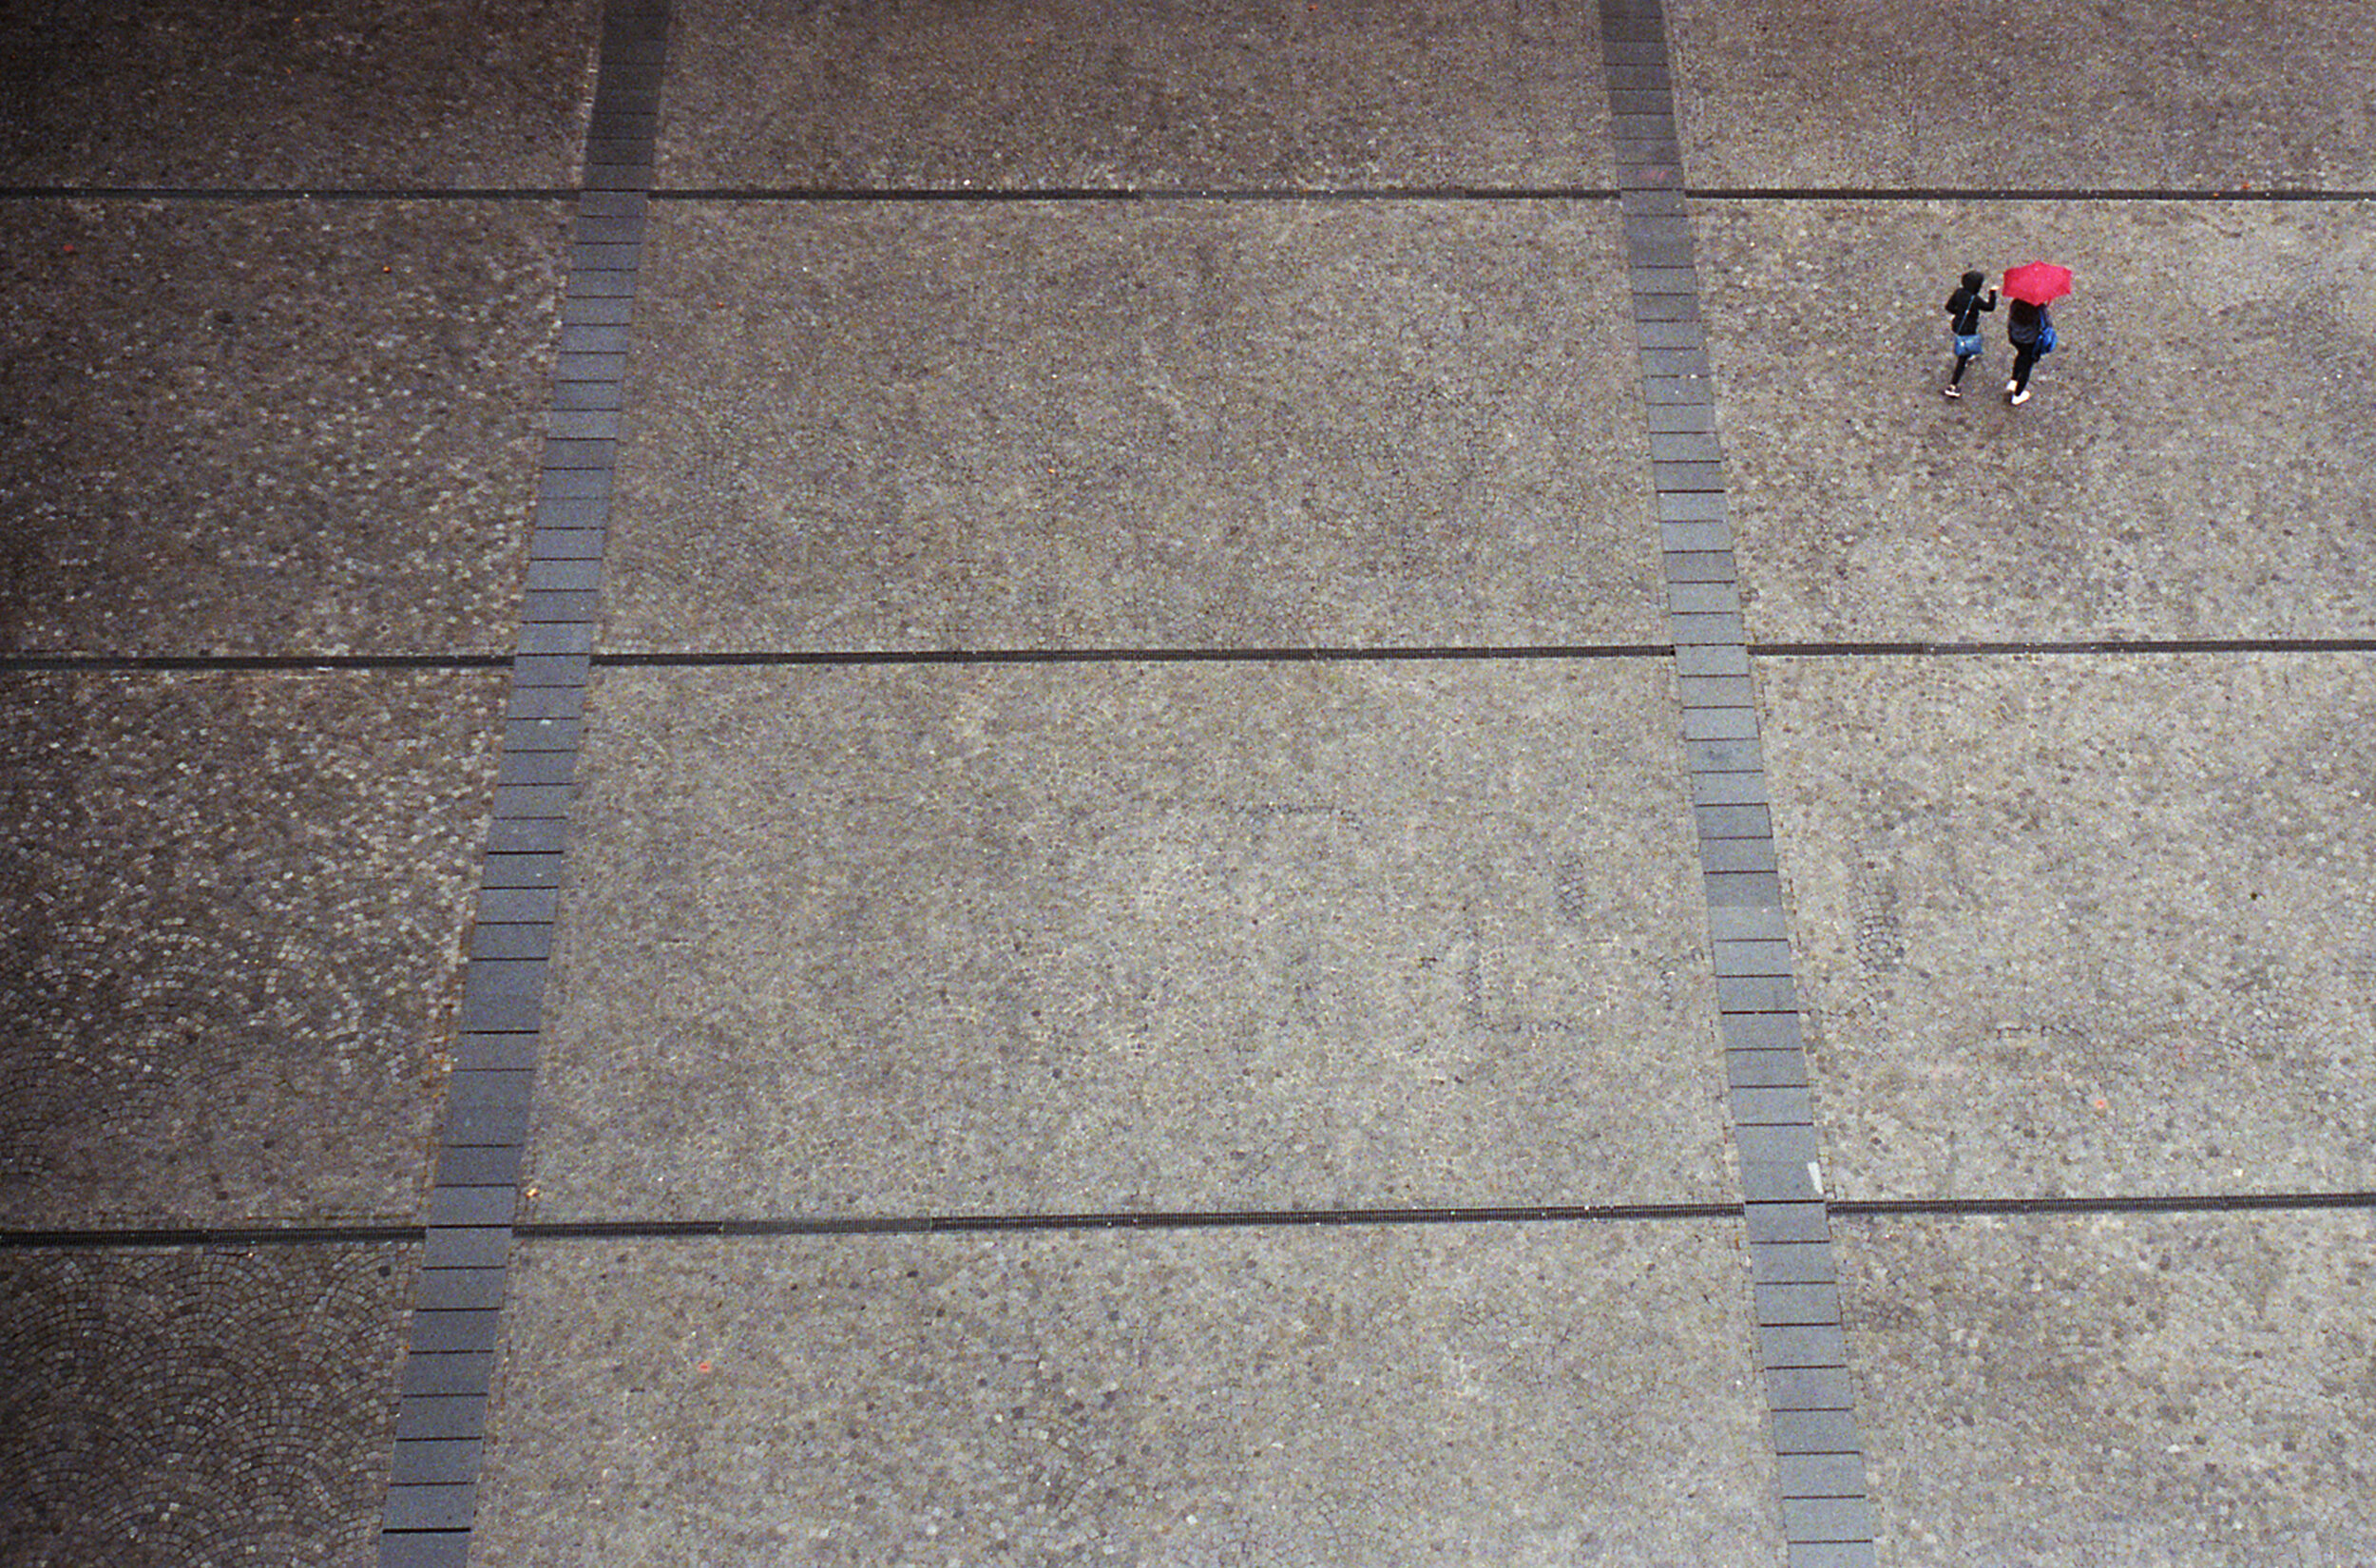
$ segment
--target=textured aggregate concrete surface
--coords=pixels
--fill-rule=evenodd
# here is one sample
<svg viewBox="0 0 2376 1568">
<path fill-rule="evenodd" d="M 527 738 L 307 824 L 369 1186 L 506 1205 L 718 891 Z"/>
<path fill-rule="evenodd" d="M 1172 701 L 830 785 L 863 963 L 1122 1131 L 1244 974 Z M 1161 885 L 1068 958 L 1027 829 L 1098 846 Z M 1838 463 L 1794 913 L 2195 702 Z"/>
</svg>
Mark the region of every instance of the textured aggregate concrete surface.
<svg viewBox="0 0 2376 1568">
<path fill-rule="evenodd" d="M 1098 646 L 1518 645 L 1663 640 L 1642 434 L 1614 209 L 1609 204 L 1257 203 L 1137 208 L 1109 204 L 661 206 L 652 220 L 650 298 L 631 366 L 604 645 L 621 649 Z"/>
<path fill-rule="evenodd" d="M 563 185 L 575 179 L 582 143 L 597 9 L 583 0 L 342 0 L 337 7 L 212 0 L 146 0 L 136 6 L 83 6 L 61 0 L 8 0 L 0 13 L 11 58 L 0 71 L 0 183 L 17 186 L 442 189 Z"/>
<path fill-rule="evenodd" d="M 534 1171 L 541 1217 L 975 1213 L 1721 1200 L 1731 1187 L 1710 981 L 1667 669 L 1648 660 L 1571 663 L 1097 666 L 606 673 L 590 708 L 574 885 L 549 1023 Z"/>
<path fill-rule="evenodd" d="M 1749 635 L 1761 641 L 2367 637 L 2376 623 L 2363 545 L 2376 519 L 2376 411 L 2365 369 L 2376 356 L 2376 304 L 2361 282 L 2376 264 L 2376 203 L 1929 201 L 1883 204 L 1797 201 L 1698 203 L 1696 213 Z M 1983 320 L 1986 357 L 1967 371 L 1962 402 L 1940 395 L 1952 364 L 1944 302 L 1967 268 L 1990 274 L 2043 255 L 2075 270 L 2074 295 L 2054 306 L 2061 346 L 2038 365 L 2029 402 L 2015 410 L 2001 395 L 2011 367 L 2002 309 Z"/>
<path fill-rule="evenodd" d="M 954 188 L 1314 188 L 1462 185 L 1606 187 L 1611 176 L 1595 9 L 1514 0 L 1243 6 L 1220 0 L 1037 0 L 1002 10 L 992 24 L 971 8 L 934 5 L 821 7 L 786 0 L 690 0 L 676 10 L 671 83 L 661 124 L 660 181 L 662 187 Z"/>
<path fill-rule="evenodd" d="M 2343 0 L 1673 4 L 1670 71 L 1638 13 L 1604 41 L 1597 5 L 684 0 L 664 41 L 582 0 L 0 5 L 0 1562 L 420 1568 L 422 1539 L 376 1550 L 383 1517 L 477 1523 L 476 1563 L 1770 1563 L 2018 1565 L 2370 1563 L 2370 1264 L 2369 535 L 2376 36 Z M 598 647 L 583 754 L 520 749 L 505 823 L 565 843 L 471 925 L 500 739 L 577 737 L 567 657 L 520 671 L 537 725 L 504 724 L 534 517 L 597 512 L 621 403 L 609 559 L 543 561 L 536 638 Z M 2079 273 L 2031 403 L 2004 406 L 2002 315 L 1963 402 L 1942 399 L 1946 290 L 2037 255 Z M 465 951 L 537 950 L 557 932 L 543 1033 L 459 1032 Z M 1731 1202 L 1807 1102 L 1838 1245 L 1742 1246 L 1821 1209 Z M 1725 1088 L 1727 1042 L 1805 1034 L 1812 1086 Z M 440 1148 L 448 1061 L 489 1059 L 456 1119 L 473 1138 L 521 1113 L 529 1145 Z M 652 126 L 661 198 L 565 199 L 583 170 L 631 184 Z M 1772 863 L 1790 944 L 1740 940 L 1745 905 Z M 515 1269 L 415 1266 L 492 1252 L 524 1170 Z M 1669 76 L 1684 217 L 1663 213 Z M 1734 527 L 1737 563 L 1657 552 Z M 1476 1205 L 1624 1205 L 1523 1223 Z"/>
<path fill-rule="evenodd" d="M 516 621 L 540 411 L 549 380 L 566 211 L 554 203 L 169 203 L 78 200 L 10 203 L 12 236 L 0 278 L 0 650 L 71 654 L 434 653 L 507 650 Z"/>
<path fill-rule="evenodd" d="M 2261 1563 L 2337 1568 L 2376 1559 L 2376 1334 L 2365 1308 L 2376 1265 L 2376 1226 L 2364 1212 L 2244 1215 L 2117 1215 L 1859 1221 L 1841 1226 L 1842 1292 L 1859 1372 L 1883 1560 L 1914 1568 L 2015 1562 L 2055 1568 L 2138 1562 L 2199 1568 Z"/>
<path fill-rule="evenodd" d="M 1780 0 L 1747 10 L 1715 0 L 1674 0 L 1667 10 L 1685 174 L 1694 186 L 1730 188 L 2146 189 L 2186 191 L 2376 189 L 2376 121 L 2365 86 L 2376 65 L 2376 41 L 2359 6 L 2320 1 L 2273 9 L 2256 0 L 2111 0 L 2065 8 L 1917 0 L 1844 7 L 1822 0 Z"/>
<path fill-rule="evenodd" d="M 1434 1560 L 1513 1565 L 1780 1563 L 1771 1454 L 1762 1455 L 1741 1256 L 1729 1225 L 1551 1227 L 720 1242 L 628 1251 L 595 1242 L 532 1243 L 519 1267 L 501 1417 L 489 1433 L 484 1541 L 492 1560 L 529 1565 L 790 1561 L 863 1568 L 891 1562 L 1258 1562 L 1294 1568 Z"/>
<path fill-rule="evenodd" d="M 1802 960 L 1812 1068 L 1826 1109 L 1831 1176 L 1846 1197 L 1943 1197 L 2359 1190 L 2376 1168 L 2376 693 L 2361 653 L 1769 661 L 1761 665 L 1777 831 Z"/>
<path fill-rule="evenodd" d="M 107 1564 L 114 1568 L 181 1568 L 202 1563 L 361 1568 L 376 1561 L 375 1523 L 396 1418 L 395 1379 L 415 1249 L 397 1245 L 249 1250 L 208 1248 L 143 1252 L 46 1250 L 0 1252 L 0 1559 L 12 1564 Z"/>
<path fill-rule="evenodd" d="M 8 835 L 0 847 L 10 915 L 0 933 L 0 1224 L 37 1227 L 85 1223 L 207 1225 L 258 1220 L 417 1220 L 461 967 L 461 940 L 493 781 L 499 679 L 482 672 L 161 673 L 109 671 L 0 674 L 0 797 L 8 801 Z"/>
</svg>

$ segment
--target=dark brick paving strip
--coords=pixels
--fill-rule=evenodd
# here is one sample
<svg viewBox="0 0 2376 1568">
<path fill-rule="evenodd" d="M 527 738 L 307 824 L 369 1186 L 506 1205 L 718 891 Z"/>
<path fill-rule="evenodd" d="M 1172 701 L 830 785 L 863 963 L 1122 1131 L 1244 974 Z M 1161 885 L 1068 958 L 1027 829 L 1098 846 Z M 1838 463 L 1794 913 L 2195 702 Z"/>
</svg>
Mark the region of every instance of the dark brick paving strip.
<svg viewBox="0 0 2376 1568">
<path fill-rule="evenodd" d="M 1661 0 L 1602 0 L 1601 14 L 1615 158 L 1620 190 L 1694 813 L 1703 859 L 1719 1016 L 1743 1188 L 1759 1364 L 1764 1375 L 1791 1568 L 1868 1568 L 1875 1561 L 1873 1519 L 1847 1367 L 1837 1271 L 1821 1181 L 1809 1080 L 1726 500 L 1689 213 L 1685 206 Z"/>
<path fill-rule="evenodd" d="M 468 1560 L 493 1357 L 513 1235 L 565 828 L 592 652 L 596 601 L 619 430 L 620 386 L 652 169 L 655 114 L 669 19 L 667 0 L 614 0 L 604 18 L 583 192 L 578 198 L 558 359 L 490 829 L 412 1321 L 378 1558 L 383 1568 L 458 1568 Z"/>
</svg>

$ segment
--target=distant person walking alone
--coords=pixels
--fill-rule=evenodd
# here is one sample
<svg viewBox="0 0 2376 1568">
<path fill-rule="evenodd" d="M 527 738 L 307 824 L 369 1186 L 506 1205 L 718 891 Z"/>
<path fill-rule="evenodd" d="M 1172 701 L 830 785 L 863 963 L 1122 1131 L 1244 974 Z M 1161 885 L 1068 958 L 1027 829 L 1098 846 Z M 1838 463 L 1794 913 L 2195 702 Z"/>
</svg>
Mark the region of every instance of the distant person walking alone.
<svg viewBox="0 0 2376 1568">
<path fill-rule="evenodd" d="M 1969 364 L 1983 354 L 1983 342 L 1979 330 L 1981 314 L 1995 311 L 1999 298 L 1996 289 L 1988 289 L 1983 301 L 1981 292 L 1986 283 L 1984 273 L 1969 270 L 1963 275 L 1960 286 L 1949 297 L 1945 308 L 1951 318 L 1952 351 L 1956 358 L 1950 379 L 1943 390 L 1945 397 L 1961 398 L 1960 383 Z"/>
</svg>

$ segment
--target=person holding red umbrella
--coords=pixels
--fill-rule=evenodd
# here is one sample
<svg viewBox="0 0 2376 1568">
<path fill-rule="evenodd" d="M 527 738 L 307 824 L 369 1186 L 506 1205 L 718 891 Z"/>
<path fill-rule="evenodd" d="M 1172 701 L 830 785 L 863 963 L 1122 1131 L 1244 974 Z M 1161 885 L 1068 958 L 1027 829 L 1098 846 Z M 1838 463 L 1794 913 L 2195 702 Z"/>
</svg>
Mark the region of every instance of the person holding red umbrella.
<svg viewBox="0 0 2376 1568">
<path fill-rule="evenodd" d="M 2005 388 L 2008 403 L 2016 407 L 2029 399 L 2029 377 L 2038 359 L 2054 351 L 2058 341 L 2048 304 L 2071 292 L 2071 273 L 2065 268 L 2038 260 L 2005 271 L 2002 290 L 2012 301 L 2007 314 L 2007 336 L 2015 351 L 2014 368 Z"/>
</svg>

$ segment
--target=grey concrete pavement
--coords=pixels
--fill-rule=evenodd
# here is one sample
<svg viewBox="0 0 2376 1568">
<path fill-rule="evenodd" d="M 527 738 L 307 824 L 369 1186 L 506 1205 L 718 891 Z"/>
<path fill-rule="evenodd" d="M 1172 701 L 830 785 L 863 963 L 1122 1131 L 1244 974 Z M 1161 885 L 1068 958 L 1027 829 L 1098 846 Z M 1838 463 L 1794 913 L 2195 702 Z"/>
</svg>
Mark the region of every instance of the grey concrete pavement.
<svg viewBox="0 0 2376 1568">
<path fill-rule="evenodd" d="M 2368 859 L 2370 689 L 2361 654 L 1772 660 L 1765 687 L 1779 834 L 1808 984 L 1809 1033 L 1833 1177 L 1845 1196 L 1881 1198 L 2358 1190 L 2376 1164 L 2367 1068 L 2376 1052 L 2370 985 L 2376 921 Z"/>
<path fill-rule="evenodd" d="M 2369 43 L 2351 6 L 1812 7 L 1451 5 L 841 6 L 370 6 L 329 13 L 176 1 L 120 12 L 18 4 L 0 94 L 0 1563 L 2357 1563 L 2376 1555 L 2369 1485 L 2367 723 Z M 1953 278 L 2037 255 L 2079 272 L 2032 401 L 2003 406 L 2002 316 L 1961 404 L 1938 395 Z"/>
<path fill-rule="evenodd" d="M 620 649 L 1515 645 L 1659 640 L 1654 541 L 1638 527 L 1647 444 L 1631 400 L 1621 254 L 1608 203 L 1264 202 L 1121 207 L 1096 203 L 960 206 L 665 204 L 653 221 L 651 296 L 630 379 L 604 641 Z"/>
<path fill-rule="evenodd" d="M 608 672 L 591 702 L 572 898 L 548 1020 L 533 1173 L 539 1216 L 579 1218 L 1346 1208 L 1722 1200 L 1729 1188 L 1713 1015 L 1668 672 L 1649 660 L 1581 661 Z"/>
<path fill-rule="evenodd" d="M 2351 6 L 2308 5 L 2274 12 L 2251 0 L 2123 1 L 2062 8 L 1912 0 L 1846 10 L 1814 0 L 1785 0 L 1746 14 L 1716 0 L 1679 0 L 1669 8 L 1688 177 L 1701 187 L 1990 190 L 2367 190 L 2376 186 L 2376 128 L 2362 84 L 2376 62 L 2376 44 Z"/>
<path fill-rule="evenodd" d="M 1114 7 L 1079 0 L 1038 0 L 991 19 L 943 7 L 812 8 L 781 0 L 699 0 L 677 8 L 658 165 L 662 184 L 675 187 L 1052 188 L 1607 185 L 1609 159 L 1593 12 L 1586 8 L 1428 0 L 1400 6 L 1175 4 Z"/>
<path fill-rule="evenodd" d="M 1496 1562 L 1778 1563 L 1772 1456 L 1761 1456 L 1740 1253 L 1727 1224 L 1627 1228 L 1547 1226 L 731 1242 L 623 1252 L 604 1242 L 539 1243 L 521 1268 L 506 1430 L 493 1445 L 483 1550 L 504 1562 L 788 1560 L 853 1567 L 891 1562 Z"/>
<path fill-rule="evenodd" d="M 2374 1239 L 2366 1211 L 2354 1214 L 1976 1218 L 1851 1222 L 1842 1228 L 1843 1279 L 1873 1444 L 1873 1485 L 1885 1560 L 1912 1565 L 2016 1561 L 2054 1568 L 2101 1562 L 2351 1564 L 2376 1557 L 2376 1509 L 2369 1505 L 2376 1395 L 2365 1299 Z"/>
<path fill-rule="evenodd" d="M 2376 488 L 2362 455 L 2376 445 L 2376 407 L 2365 393 L 2376 320 L 2359 280 L 2370 259 L 2369 203 L 1829 201 L 1700 203 L 1708 315 L 1752 638 L 1768 642 L 2366 637 L 2376 618 L 2356 551 L 2376 515 Z M 1966 268 L 1991 274 L 2039 256 L 2074 268 L 2076 293 L 2054 307 L 2062 346 L 2037 368 L 2031 401 L 2014 410 L 2001 396 L 2011 361 L 1998 313 L 1960 404 L 1940 396 L 1951 365 L 1943 303 Z"/>
</svg>

